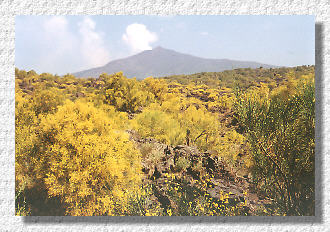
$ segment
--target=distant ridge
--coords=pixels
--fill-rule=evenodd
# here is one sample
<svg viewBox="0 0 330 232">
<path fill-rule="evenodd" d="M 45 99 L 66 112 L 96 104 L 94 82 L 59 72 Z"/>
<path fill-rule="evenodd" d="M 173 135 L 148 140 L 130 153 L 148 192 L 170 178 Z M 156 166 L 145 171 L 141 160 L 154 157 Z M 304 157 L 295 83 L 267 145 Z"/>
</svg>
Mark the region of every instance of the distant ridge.
<svg viewBox="0 0 330 232">
<path fill-rule="evenodd" d="M 132 56 L 125 58 L 112 61 L 101 67 L 94 68 L 74 73 L 72 74 L 78 77 L 98 77 L 100 74 L 105 73 L 112 74 L 123 70 L 124 75 L 130 78 L 135 77 L 139 79 L 143 79 L 149 76 L 158 77 L 183 74 L 190 74 L 202 72 L 220 72 L 225 70 L 229 70 L 237 68 L 258 68 L 262 66 L 264 68 L 274 68 L 278 66 L 249 61 L 240 61 L 225 59 L 207 59 L 177 52 L 173 50 L 167 49 L 161 47 L 157 47 L 151 50 L 146 50 Z"/>
</svg>

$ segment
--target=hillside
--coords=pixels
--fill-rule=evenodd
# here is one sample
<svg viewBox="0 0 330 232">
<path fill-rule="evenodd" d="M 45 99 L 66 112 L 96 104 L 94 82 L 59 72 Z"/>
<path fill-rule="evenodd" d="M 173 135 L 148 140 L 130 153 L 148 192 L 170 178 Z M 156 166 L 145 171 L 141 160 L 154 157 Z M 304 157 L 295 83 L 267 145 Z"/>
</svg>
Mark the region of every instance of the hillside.
<svg viewBox="0 0 330 232">
<path fill-rule="evenodd" d="M 303 75 L 314 73 L 314 65 L 309 65 L 307 66 L 288 67 L 276 68 L 258 68 L 254 69 L 250 68 L 240 68 L 232 70 L 228 70 L 221 72 L 206 72 L 196 73 L 188 75 L 173 75 L 161 77 L 161 78 L 166 80 L 170 83 L 172 82 L 176 82 L 183 85 L 187 85 L 192 83 L 196 85 L 200 85 L 203 84 L 213 88 L 221 87 L 232 88 L 238 86 L 242 88 L 247 88 L 251 86 L 255 85 L 259 83 L 272 83 L 275 85 L 282 83 L 286 76 L 289 72 L 293 72 L 296 77 L 299 78 Z"/>
<path fill-rule="evenodd" d="M 101 67 L 94 68 L 74 73 L 73 75 L 77 77 L 98 77 L 100 74 L 105 73 L 112 74 L 121 71 L 129 78 L 136 77 L 139 79 L 143 79 L 150 76 L 157 77 L 182 74 L 190 74 L 202 72 L 217 72 L 239 68 L 257 68 L 262 67 L 267 68 L 276 67 L 276 66 L 254 62 L 248 61 L 240 61 L 225 59 L 207 59 L 181 53 L 160 47 L 157 47 L 151 50 L 147 50 L 132 56 L 122 59 L 112 61 Z"/>
<path fill-rule="evenodd" d="M 39 74 L 33 71 L 15 70 L 15 205 L 16 215 L 127 216 L 232 216 L 254 215 L 258 216 L 315 215 L 315 108 L 314 65 L 290 68 L 254 69 L 238 69 L 229 71 L 202 73 L 139 80 L 125 77 L 121 72 L 114 74 L 103 74 L 96 78 L 77 78 L 72 75 L 58 76 L 47 73 Z"/>
</svg>

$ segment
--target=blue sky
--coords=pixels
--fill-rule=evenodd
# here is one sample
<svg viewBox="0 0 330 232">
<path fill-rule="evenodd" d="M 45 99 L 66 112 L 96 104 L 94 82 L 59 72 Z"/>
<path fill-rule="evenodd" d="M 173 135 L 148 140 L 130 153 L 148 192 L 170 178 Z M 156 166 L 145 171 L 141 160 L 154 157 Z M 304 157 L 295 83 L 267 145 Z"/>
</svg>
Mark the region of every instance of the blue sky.
<svg viewBox="0 0 330 232">
<path fill-rule="evenodd" d="M 284 66 L 292 66 L 314 64 L 315 56 L 315 27 L 314 16 L 16 16 L 15 55 L 15 64 L 18 68 L 28 70 L 33 69 L 39 73 L 45 72 L 61 75 L 104 65 L 112 60 L 123 58 L 154 47 L 158 46 L 201 57 L 210 58 L 224 58 L 238 60 L 255 61 L 263 63 Z"/>
</svg>

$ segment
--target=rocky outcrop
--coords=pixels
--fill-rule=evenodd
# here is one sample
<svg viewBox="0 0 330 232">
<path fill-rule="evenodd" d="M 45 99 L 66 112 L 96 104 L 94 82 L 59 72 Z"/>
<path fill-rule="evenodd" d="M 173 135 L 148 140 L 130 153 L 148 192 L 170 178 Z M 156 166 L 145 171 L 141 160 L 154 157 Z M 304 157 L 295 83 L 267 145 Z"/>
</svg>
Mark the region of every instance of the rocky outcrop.
<svg viewBox="0 0 330 232">
<path fill-rule="evenodd" d="M 169 207 L 176 208 L 175 204 L 166 193 L 166 185 L 168 174 L 175 175 L 176 178 L 181 179 L 188 183 L 187 185 L 193 187 L 198 187 L 198 183 L 203 179 L 206 183 L 206 193 L 212 197 L 218 199 L 220 198 L 220 192 L 229 196 L 229 202 L 246 202 L 246 207 L 247 215 L 255 215 L 255 211 L 259 209 L 265 204 L 269 204 L 271 202 L 260 198 L 254 190 L 253 185 L 248 177 L 239 177 L 219 158 L 207 152 L 201 152 L 195 147 L 183 145 L 175 146 L 170 146 L 149 138 L 140 138 L 135 131 L 128 131 L 131 139 L 135 142 L 137 147 L 141 152 L 143 157 L 142 161 L 144 177 L 143 180 L 146 183 L 153 183 L 153 193 L 165 210 Z M 204 178 L 207 176 L 212 176 L 212 178 Z"/>
</svg>

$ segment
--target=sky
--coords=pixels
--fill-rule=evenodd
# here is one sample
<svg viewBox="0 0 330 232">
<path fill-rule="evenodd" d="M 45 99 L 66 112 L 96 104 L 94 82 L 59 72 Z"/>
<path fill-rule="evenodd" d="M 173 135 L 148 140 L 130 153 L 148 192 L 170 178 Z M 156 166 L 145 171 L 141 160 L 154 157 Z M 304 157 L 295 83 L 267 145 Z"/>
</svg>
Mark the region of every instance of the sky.
<svg viewBox="0 0 330 232">
<path fill-rule="evenodd" d="M 15 23 L 15 64 L 17 68 L 27 70 L 34 70 L 39 73 L 45 72 L 60 75 L 85 70 L 90 68 L 102 66 L 113 60 L 130 56 L 145 50 L 149 50 L 157 46 L 205 58 L 229 59 L 247 61 L 254 61 L 271 65 L 286 66 L 311 65 L 315 64 L 315 20 L 314 16 L 183 16 L 133 16 L 114 15 L 110 16 L 16 16 Z"/>
</svg>

